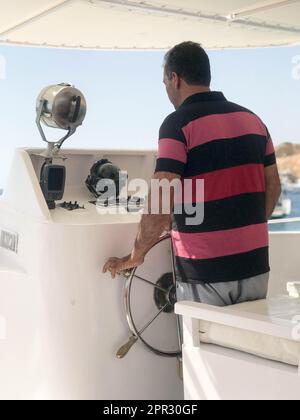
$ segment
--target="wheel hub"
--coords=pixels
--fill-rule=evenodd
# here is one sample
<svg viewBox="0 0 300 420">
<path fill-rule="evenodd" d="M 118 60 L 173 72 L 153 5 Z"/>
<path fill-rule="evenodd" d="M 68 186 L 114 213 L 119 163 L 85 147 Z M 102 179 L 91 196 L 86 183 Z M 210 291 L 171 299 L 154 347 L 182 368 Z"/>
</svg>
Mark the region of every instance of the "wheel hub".
<svg viewBox="0 0 300 420">
<path fill-rule="evenodd" d="M 166 306 L 163 312 L 168 313 L 173 313 L 175 304 L 177 300 L 176 297 L 176 288 L 174 284 L 173 277 L 173 273 L 165 273 L 155 284 L 160 287 L 160 289 L 156 288 L 154 291 L 154 300 L 156 305 L 159 310 Z M 165 291 L 161 290 L 164 289 Z"/>
</svg>

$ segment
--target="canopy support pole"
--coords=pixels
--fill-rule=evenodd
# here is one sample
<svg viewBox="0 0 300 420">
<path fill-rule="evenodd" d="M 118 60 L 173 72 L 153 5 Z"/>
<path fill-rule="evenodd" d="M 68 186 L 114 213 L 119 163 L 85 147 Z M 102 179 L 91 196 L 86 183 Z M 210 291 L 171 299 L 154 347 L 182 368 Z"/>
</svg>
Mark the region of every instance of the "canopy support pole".
<svg viewBox="0 0 300 420">
<path fill-rule="evenodd" d="M 201 20 L 207 20 L 216 22 L 227 23 L 230 25 L 238 25 L 247 27 L 279 31 L 300 34 L 300 28 L 263 21 L 246 19 L 237 15 L 238 11 L 228 16 L 223 16 L 219 14 L 214 14 L 204 13 L 200 11 L 196 11 L 169 7 L 165 7 L 148 3 L 145 1 L 135 2 L 131 0 L 89 0 L 89 2 L 95 5 L 103 3 L 104 4 L 108 4 L 112 6 L 117 6 L 126 8 L 130 11 L 139 10 L 149 13 L 157 13 L 166 16 L 171 15 L 184 18 L 195 18 Z M 275 3 L 279 5 L 279 1 L 283 4 L 295 2 L 300 0 L 292 0 L 286 1 L 280 0 L 268 0 L 268 7 L 272 2 L 272 7 L 275 7 Z M 266 7 L 266 2 L 264 2 L 264 6 Z"/>
</svg>

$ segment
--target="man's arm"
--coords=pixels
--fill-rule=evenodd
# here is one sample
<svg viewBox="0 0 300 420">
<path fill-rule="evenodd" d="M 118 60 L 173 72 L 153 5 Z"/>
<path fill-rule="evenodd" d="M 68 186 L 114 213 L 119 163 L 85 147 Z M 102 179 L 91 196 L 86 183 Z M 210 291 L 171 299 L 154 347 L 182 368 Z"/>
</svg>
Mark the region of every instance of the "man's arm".
<svg viewBox="0 0 300 420">
<path fill-rule="evenodd" d="M 266 146 L 266 150 L 264 164 L 265 177 L 266 197 L 266 215 L 268 221 L 272 215 L 281 193 L 281 184 L 277 166 L 276 161 L 276 157 L 275 150 L 272 139 L 267 127 L 265 127 L 266 131 L 266 139 L 267 141 Z"/>
<path fill-rule="evenodd" d="M 103 271 L 104 273 L 110 271 L 113 278 L 122 271 L 141 265 L 144 261 L 145 256 L 149 251 L 159 240 L 163 233 L 170 230 L 171 222 L 171 215 L 174 205 L 174 191 L 171 187 L 170 194 L 170 206 L 169 204 L 170 213 L 166 214 L 163 213 L 163 203 L 164 199 L 163 194 L 163 190 L 159 188 L 159 197 L 152 197 L 151 191 L 148 198 L 148 212 L 143 215 L 139 227 L 138 232 L 132 252 L 127 256 L 123 258 L 110 258 L 104 266 Z M 180 175 L 168 172 L 156 172 L 153 178 L 159 181 L 164 180 L 171 182 L 175 179 L 179 179 Z M 158 200 L 158 214 L 152 214 L 152 200 Z"/>
<path fill-rule="evenodd" d="M 163 192 L 161 188 L 159 191 L 158 204 L 159 214 L 152 214 L 151 203 L 152 205 L 152 196 L 150 192 L 148 200 L 148 214 L 144 214 L 141 221 L 133 252 L 139 255 L 145 256 L 148 252 L 158 241 L 163 233 L 170 230 L 171 224 L 171 215 L 174 205 L 174 191 L 172 187 L 170 190 L 170 202 L 168 206 L 171 212 L 167 214 L 163 214 Z M 179 179 L 180 176 L 172 173 L 164 172 L 157 172 L 152 178 L 159 181 L 166 180 L 171 184 L 174 179 Z"/>
<path fill-rule="evenodd" d="M 163 194 L 163 189 L 159 187 L 159 193 L 152 191 L 149 196 L 148 201 L 148 211 L 143 215 L 136 240 L 131 254 L 123 258 L 110 258 L 103 268 L 103 272 L 110 271 L 113 278 L 117 273 L 138 266 L 142 264 L 147 253 L 158 240 L 165 231 L 170 229 L 171 215 L 174 205 L 174 189 L 168 190 L 168 199 L 170 196 L 170 205 L 167 212 L 164 208 L 166 198 Z M 178 121 L 178 116 L 176 112 L 167 117 L 160 128 L 158 154 L 154 178 L 160 181 L 165 180 L 170 182 L 180 179 L 184 174 L 187 161 L 187 146 L 185 137 L 181 127 L 181 120 Z M 152 212 L 151 205 L 155 201 L 155 212 Z"/>
<path fill-rule="evenodd" d="M 277 166 L 276 164 L 269 166 L 265 167 L 265 173 L 266 195 L 266 213 L 267 219 L 270 219 L 277 203 L 281 193 L 281 184 Z"/>
</svg>

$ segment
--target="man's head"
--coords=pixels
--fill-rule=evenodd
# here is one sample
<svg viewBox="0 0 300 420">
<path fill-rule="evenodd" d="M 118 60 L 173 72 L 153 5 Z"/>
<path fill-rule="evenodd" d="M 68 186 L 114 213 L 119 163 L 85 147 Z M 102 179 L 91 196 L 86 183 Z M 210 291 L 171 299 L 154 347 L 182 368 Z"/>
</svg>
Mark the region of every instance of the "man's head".
<svg viewBox="0 0 300 420">
<path fill-rule="evenodd" d="M 192 42 L 184 42 L 172 48 L 165 56 L 164 73 L 164 81 L 169 98 L 172 103 L 175 107 L 177 109 L 186 98 L 194 93 L 208 91 L 210 90 L 211 76 L 210 62 L 207 54 L 200 44 Z"/>
</svg>

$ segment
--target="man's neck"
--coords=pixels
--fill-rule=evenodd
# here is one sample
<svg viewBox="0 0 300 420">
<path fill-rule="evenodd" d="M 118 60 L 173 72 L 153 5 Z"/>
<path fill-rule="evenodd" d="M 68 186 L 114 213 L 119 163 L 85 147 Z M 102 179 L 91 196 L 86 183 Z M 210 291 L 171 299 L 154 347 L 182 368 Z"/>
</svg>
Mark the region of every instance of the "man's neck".
<svg viewBox="0 0 300 420">
<path fill-rule="evenodd" d="M 211 91 L 210 87 L 202 87 L 196 86 L 198 87 L 188 87 L 184 92 L 182 95 L 180 103 L 179 107 L 187 98 L 188 98 L 193 95 L 200 93 L 210 92 Z"/>
</svg>

